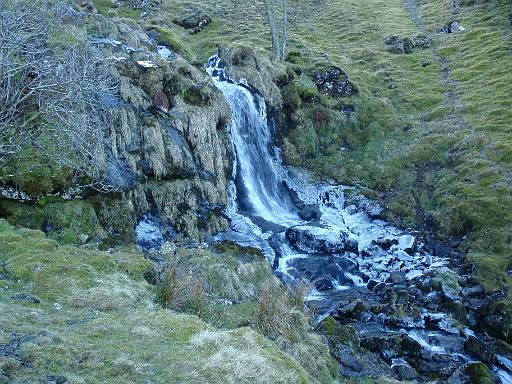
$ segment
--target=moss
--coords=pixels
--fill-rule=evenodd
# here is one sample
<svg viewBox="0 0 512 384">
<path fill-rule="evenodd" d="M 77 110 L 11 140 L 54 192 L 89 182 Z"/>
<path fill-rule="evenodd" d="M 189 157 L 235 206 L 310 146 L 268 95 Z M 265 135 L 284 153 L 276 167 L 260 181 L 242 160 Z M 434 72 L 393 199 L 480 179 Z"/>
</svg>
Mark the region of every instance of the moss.
<svg viewBox="0 0 512 384">
<path fill-rule="evenodd" d="M 91 200 L 91 202 L 97 212 L 98 218 L 102 226 L 109 236 L 109 240 L 114 243 L 126 243 L 135 240 L 135 234 L 134 230 L 136 225 L 135 214 L 129 204 L 124 199 L 117 197 L 97 196 Z"/>
<path fill-rule="evenodd" d="M 171 29 L 159 26 L 151 25 L 148 29 L 155 29 L 158 33 L 158 38 L 160 43 L 169 46 L 173 50 L 177 52 L 181 55 L 186 59 L 190 61 L 192 58 L 190 51 L 188 50 L 186 46 L 176 35 Z"/>
<path fill-rule="evenodd" d="M 479 362 L 475 363 L 471 363 L 466 370 L 469 375 L 471 384 L 491 384 L 494 382 L 488 367 L 484 363 Z"/>
<path fill-rule="evenodd" d="M 212 96 L 209 88 L 202 86 L 195 86 L 195 85 L 185 89 L 182 95 L 186 103 L 196 106 L 204 106 L 209 104 Z"/>
<path fill-rule="evenodd" d="M 289 84 L 282 89 L 281 88 L 281 93 L 283 101 L 284 108 L 291 112 L 300 109 L 301 105 L 301 98 L 294 84 Z"/>
<path fill-rule="evenodd" d="M 7 218 L 13 224 L 34 229 L 44 230 L 50 238 L 69 244 L 81 244 L 101 233 L 101 225 L 92 206 L 88 203 L 80 200 L 70 201 L 63 201 L 49 197 L 40 199 L 38 204 L 26 203 L 22 203 L 6 200 L 0 200 L 0 216 Z"/>
<path fill-rule="evenodd" d="M 102 16 L 107 16 L 112 6 L 113 5 L 111 0 L 93 0 L 93 3 L 99 14 L 104 15 Z"/>
</svg>

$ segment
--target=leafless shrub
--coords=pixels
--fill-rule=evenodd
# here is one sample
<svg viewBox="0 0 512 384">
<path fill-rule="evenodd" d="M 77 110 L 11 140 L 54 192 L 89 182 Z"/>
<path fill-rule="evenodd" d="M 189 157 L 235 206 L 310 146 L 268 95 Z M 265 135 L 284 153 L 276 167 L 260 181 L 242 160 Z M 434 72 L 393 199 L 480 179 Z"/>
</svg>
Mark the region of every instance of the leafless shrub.
<svg viewBox="0 0 512 384">
<path fill-rule="evenodd" d="M 288 34 L 288 7 L 287 0 L 281 0 L 280 8 L 276 3 L 276 0 L 265 0 L 266 11 L 265 15 L 270 29 L 272 40 L 273 55 L 275 59 L 281 61 L 285 58 Z M 281 22 L 278 21 L 278 13 L 281 13 Z"/>
<path fill-rule="evenodd" d="M 74 10 L 62 3 L 52 7 L 46 3 L 21 0 L 7 2 L 0 0 L 0 165 L 14 159 L 23 152 L 43 154 L 51 164 L 68 167 L 92 180 L 90 186 L 108 191 L 109 186 L 101 182 L 106 160 L 105 150 L 108 140 L 110 116 L 102 107 L 99 95 L 103 92 L 115 92 L 116 85 L 111 76 L 108 65 L 97 52 L 83 42 L 72 42 L 56 49 L 49 42 L 49 37 L 63 22 L 78 20 Z"/>
</svg>

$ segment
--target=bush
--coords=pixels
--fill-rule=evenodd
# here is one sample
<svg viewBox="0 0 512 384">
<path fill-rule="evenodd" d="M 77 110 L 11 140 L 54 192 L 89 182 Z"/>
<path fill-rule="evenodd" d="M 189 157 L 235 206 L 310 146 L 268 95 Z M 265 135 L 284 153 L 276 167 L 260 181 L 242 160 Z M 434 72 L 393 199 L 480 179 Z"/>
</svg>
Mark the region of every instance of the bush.
<svg viewBox="0 0 512 384">
<path fill-rule="evenodd" d="M 72 169 L 79 175 L 101 183 L 106 161 L 105 140 L 111 122 L 101 106 L 101 93 L 115 92 L 116 86 L 109 72 L 109 66 L 98 53 L 86 44 L 79 42 L 55 41 L 54 36 L 62 32 L 62 24 L 78 24 L 82 21 L 72 9 L 67 12 L 60 7 L 41 7 L 36 3 L 23 0 L 0 3 L 0 102 L 2 109 L 0 120 L 0 166 L 6 166 L 0 174 L 0 181 L 15 183 L 21 180 L 31 188 L 33 193 L 48 192 L 53 183 L 47 182 L 48 176 L 58 178 L 59 169 Z M 39 181 L 45 181 L 45 190 L 39 191 L 31 187 Z"/>
</svg>

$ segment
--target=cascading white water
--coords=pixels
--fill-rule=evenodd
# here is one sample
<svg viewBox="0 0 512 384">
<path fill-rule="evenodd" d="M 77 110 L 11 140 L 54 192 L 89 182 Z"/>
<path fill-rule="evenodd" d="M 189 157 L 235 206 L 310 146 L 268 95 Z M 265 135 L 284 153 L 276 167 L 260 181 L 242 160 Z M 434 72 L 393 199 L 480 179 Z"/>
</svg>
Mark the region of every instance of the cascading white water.
<svg viewBox="0 0 512 384">
<path fill-rule="evenodd" d="M 281 182 L 279 174 L 270 152 L 270 148 L 272 140 L 267 123 L 266 105 L 263 98 L 250 92 L 243 83 L 237 84 L 227 81 L 222 81 L 221 59 L 215 55 L 211 60 L 207 69 L 215 82 L 216 87 L 221 90 L 230 106 L 232 114 L 230 131 L 236 153 L 237 167 L 236 165 L 237 195 L 241 210 L 246 211 L 252 218 L 260 218 L 271 223 L 287 226 L 296 225 L 300 220 L 297 214 L 293 212 L 293 207 L 286 190 Z"/>
</svg>

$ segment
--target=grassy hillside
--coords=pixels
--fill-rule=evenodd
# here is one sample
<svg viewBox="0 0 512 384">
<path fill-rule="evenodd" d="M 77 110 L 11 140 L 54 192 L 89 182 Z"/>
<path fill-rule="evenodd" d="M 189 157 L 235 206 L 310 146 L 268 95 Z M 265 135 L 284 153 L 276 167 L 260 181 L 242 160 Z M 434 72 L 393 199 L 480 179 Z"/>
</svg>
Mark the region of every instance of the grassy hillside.
<svg viewBox="0 0 512 384">
<path fill-rule="evenodd" d="M 445 0 L 361 0 L 305 2 L 290 0 L 289 62 L 298 74 L 293 84 L 302 100 L 294 100 L 303 121 L 285 135 L 284 154 L 289 162 L 310 168 L 321 177 L 330 177 L 356 186 L 373 197 L 383 199 L 389 209 L 387 217 L 401 225 L 432 229 L 440 239 L 467 236 L 463 246 L 479 266 L 483 283 L 491 290 L 511 283 L 504 270 L 511 267 L 512 191 L 512 48 L 511 3 L 505 0 L 467 0 L 456 2 Z M 158 25 L 171 42 L 179 40 L 191 58 L 201 63 L 219 46 L 238 43 L 269 50 L 270 39 L 263 22 L 261 1 L 250 3 L 232 0 L 204 1 L 182 1 L 164 0 L 142 22 L 138 15 L 133 16 L 147 26 Z M 310 76 L 319 65 L 336 65 L 343 69 L 359 89 L 359 95 L 339 101 L 318 96 L 319 102 L 311 103 L 303 100 L 316 92 Z M 433 47 L 406 55 L 397 55 L 389 52 L 383 40 L 388 34 L 413 38 L 419 34 L 428 34 L 433 40 Z M 199 8 L 213 17 L 213 22 L 196 36 L 171 23 L 173 18 L 187 13 Z M 437 31 L 456 19 L 466 30 L 449 34 Z M 355 113 L 347 117 L 337 111 L 344 106 L 355 106 Z M 113 15 L 120 11 L 106 7 L 102 11 Z"/>
<path fill-rule="evenodd" d="M 220 295 L 236 292 L 236 282 L 244 278 L 245 297 L 238 297 L 241 305 L 221 306 L 207 294 L 203 310 L 194 315 L 191 308 L 175 308 L 179 313 L 156 304 L 157 290 L 143 279 L 152 266 L 137 250 L 126 249 L 104 252 L 62 245 L 45 237 L 42 232 L 15 228 L 0 219 L 0 376 L 0 383 L 49 382 L 50 378 L 66 377 L 68 383 L 163 383 L 254 383 L 256 379 L 262 383 L 299 383 L 334 382 L 336 375 L 336 366 L 318 335 L 309 335 L 299 341 L 288 342 L 287 350 L 277 339 L 265 337 L 253 323 L 258 305 L 258 291 L 266 281 L 275 281 L 265 260 L 237 262 L 233 252 L 215 258 L 214 254 L 194 254 L 193 250 L 184 251 L 189 265 L 194 265 L 194 260 L 208 266 L 202 275 L 200 266 L 195 264 L 196 281 L 202 276 L 210 276 L 210 283 L 222 279 L 224 291 L 214 287 L 212 291 Z M 215 325 L 204 321 L 215 308 L 217 312 L 228 307 L 234 315 L 217 316 Z M 278 285 L 273 298 L 280 293 Z M 285 311 L 294 313 L 288 306 Z M 182 275 L 178 281 L 186 281 Z"/>
</svg>

